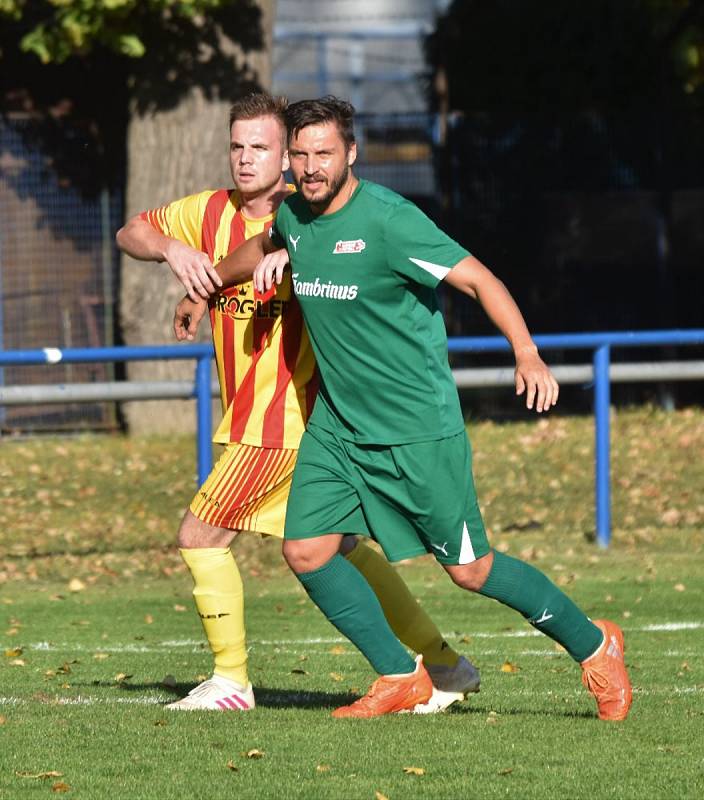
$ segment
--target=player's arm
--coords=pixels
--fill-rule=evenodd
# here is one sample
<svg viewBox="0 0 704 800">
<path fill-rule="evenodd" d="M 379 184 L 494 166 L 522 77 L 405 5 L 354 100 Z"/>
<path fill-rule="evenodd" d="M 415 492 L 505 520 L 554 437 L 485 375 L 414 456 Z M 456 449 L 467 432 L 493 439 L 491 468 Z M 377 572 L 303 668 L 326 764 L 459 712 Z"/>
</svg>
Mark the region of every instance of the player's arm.
<svg viewBox="0 0 704 800">
<path fill-rule="evenodd" d="M 526 393 L 526 405 L 530 410 L 534 404 L 539 413 L 557 404 L 559 392 L 558 383 L 538 353 L 538 349 L 531 337 L 520 310 L 504 284 L 485 266 L 473 256 L 467 256 L 454 266 L 445 277 L 445 282 L 479 302 L 487 315 L 508 340 L 513 350 L 516 362 L 515 378 L 517 396 Z"/>
<path fill-rule="evenodd" d="M 206 254 L 175 238 L 163 234 L 139 215 L 135 215 L 116 233 L 116 241 L 119 248 L 135 259 L 147 261 L 167 262 L 177 279 L 181 282 L 191 299 L 196 302 L 198 298 L 206 298 L 221 286 L 221 280 Z"/>
<path fill-rule="evenodd" d="M 272 240 L 268 231 L 264 231 L 244 242 L 218 264 L 217 269 L 224 287 L 229 287 L 250 280 L 255 273 L 255 269 L 266 256 L 281 249 Z M 255 288 L 260 288 L 255 281 Z"/>
<path fill-rule="evenodd" d="M 264 232 L 245 241 L 219 263 L 217 268 L 225 288 L 247 281 L 252 277 L 256 268 L 261 265 L 278 277 L 277 283 L 280 283 L 284 268 L 288 260 L 287 252 L 278 248 L 271 240 L 268 232 Z M 200 298 L 195 300 L 186 295 L 177 306 L 174 315 L 173 328 L 175 336 L 179 341 L 187 340 L 192 341 L 195 337 L 199 323 L 207 311 L 207 301 Z M 259 290 L 262 284 L 258 285 L 255 279 L 255 287 Z M 271 276 L 267 288 L 271 287 Z"/>
</svg>

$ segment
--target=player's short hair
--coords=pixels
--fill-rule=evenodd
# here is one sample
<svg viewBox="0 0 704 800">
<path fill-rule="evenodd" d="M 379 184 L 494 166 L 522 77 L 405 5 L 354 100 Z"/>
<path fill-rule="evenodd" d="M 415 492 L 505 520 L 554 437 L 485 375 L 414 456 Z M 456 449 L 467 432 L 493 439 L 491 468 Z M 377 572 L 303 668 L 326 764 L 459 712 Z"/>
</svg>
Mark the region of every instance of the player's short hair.
<svg viewBox="0 0 704 800">
<path fill-rule="evenodd" d="M 289 139 L 302 129 L 311 125 L 324 124 L 330 122 L 335 123 L 347 149 L 355 142 L 353 121 L 355 112 L 354 106 L 350 103 L 331 95 L 312 100 L 305 100 L 290 104 L 285 113 Z"/>
<path fill-rule="evenodd" d="M 229 128 L 232 128 L 233 123 L 239 120 L 248 120 L 268 116 L 274 117 L 280 124 L 283 132 L 287 130 L 286 112 L 288 105 L 288 99 L 283 96 L 275 96 L 262 92 L 257 93 L 251 93 L 237 100 L 230 108 L 229 121 Z M 284 147 L 287 141 L 284 133 Z"/>
</svg>

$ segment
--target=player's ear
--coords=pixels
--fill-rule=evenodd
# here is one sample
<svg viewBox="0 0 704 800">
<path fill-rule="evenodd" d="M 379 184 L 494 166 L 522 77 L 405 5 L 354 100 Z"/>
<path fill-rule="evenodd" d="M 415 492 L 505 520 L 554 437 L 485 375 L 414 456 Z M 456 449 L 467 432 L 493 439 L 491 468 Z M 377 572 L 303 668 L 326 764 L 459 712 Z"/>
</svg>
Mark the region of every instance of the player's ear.
<svg viewBox="0 0 704 800">
<path fill-rule="evenodd" d="M 349 146 L 347 154 L 347 162 L 348 166 L 352 166 L 355 162 L 357 157 L 357 149 L 356 142 L 352 142 Z"/>
<path fill-rule="evenodd" d="M 289 169 L 290 163 L 289 158 L 288 151 L 287 149 L 283 151 L 282 160 L 282 172 L 284 172 Z"/>
</svg>

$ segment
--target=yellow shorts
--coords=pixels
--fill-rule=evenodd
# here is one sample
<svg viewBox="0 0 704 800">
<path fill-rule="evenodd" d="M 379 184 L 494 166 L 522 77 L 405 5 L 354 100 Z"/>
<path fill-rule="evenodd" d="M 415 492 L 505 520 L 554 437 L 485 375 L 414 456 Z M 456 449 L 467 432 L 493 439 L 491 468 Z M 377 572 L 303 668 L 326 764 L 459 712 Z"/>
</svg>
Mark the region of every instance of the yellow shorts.
<svg viewBox="0 0 704 800">
<path fill-rule="evenodd" d="M 190 511 L 201 521 L 216 527 L 255 532 L 283 537 L 286 508 L 291 482 L 291 478 L 297 457 L 298 450 L 263 448 L 230 442 L 190 504 Z"/>
</svg>

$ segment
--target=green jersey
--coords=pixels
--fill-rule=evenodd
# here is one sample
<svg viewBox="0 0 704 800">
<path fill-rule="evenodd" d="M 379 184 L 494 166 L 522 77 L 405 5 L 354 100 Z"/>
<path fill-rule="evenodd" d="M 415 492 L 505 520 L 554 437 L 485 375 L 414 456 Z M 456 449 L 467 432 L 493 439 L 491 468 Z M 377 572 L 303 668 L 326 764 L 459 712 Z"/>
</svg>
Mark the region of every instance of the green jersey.
<svg viewBox="0 0 704 800">
<path fill-rule="evenodd" d="M 294 289 L 301 307 L 320 371 L 320 391 L 309 423 L 359 444 L 394 445 L 454 436 L 464 428 L 457 391 L 448 362 L 446 331 L 434 287 L 468 252 L 443 232 L 413 204 L 392 191 L 362 179 L 350 199 L 337 213 L 315 216 L 300 193 L 293 194 L 280 206 L 271 235 L 274 242 L 288 248 Z"/>
</svg>

